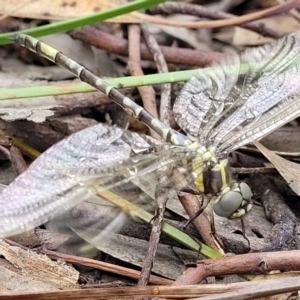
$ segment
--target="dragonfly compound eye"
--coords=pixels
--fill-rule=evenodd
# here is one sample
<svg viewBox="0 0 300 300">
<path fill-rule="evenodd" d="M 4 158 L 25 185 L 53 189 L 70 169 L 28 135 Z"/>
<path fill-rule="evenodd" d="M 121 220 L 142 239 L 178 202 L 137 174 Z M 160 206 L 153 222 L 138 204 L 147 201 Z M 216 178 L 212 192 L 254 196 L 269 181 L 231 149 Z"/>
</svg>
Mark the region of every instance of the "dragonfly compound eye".
<svg viewBox="0 0 300 300">
<path fill-rule="evenodd" d="M 242 182 L 241 184 L 240 182 L 240 192 L 243 198 L 244 199 L 250 201 L 253 195 L 251 190 L 247 183 Z"/>
<path fill-rule="evenodd" d="M 218 215 L 222 217 L 229 217 L 234 214 L 241 205 L 243 201 L 243 197 L 242 196 L 239 192 L 229 191 L 226 193 L 215 203 L 214 208 L 214 212 Z"/>
</svg>

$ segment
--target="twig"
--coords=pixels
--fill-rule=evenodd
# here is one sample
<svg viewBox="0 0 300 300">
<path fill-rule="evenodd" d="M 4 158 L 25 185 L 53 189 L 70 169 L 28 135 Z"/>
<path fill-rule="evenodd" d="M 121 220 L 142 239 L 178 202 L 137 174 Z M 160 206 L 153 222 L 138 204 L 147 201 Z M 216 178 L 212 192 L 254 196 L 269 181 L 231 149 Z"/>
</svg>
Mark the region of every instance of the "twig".
<svg viewBox="0 0 300 300">
<path fill-rule="evenodd" d="M 86 26 L 80 29 L 72 31 L 70 34 L 73 38 L 81 40 L 84 42 L 94 46 L 98 48 L 103 49 L 111 53 L 124 56 L 128 56 L 128 40 L 119 38 L 101 31 L 90 26 Z M 218 61 L 225 57 L 225 55 L 221 53 L 215 52 L 208 52 L 188 49 L 171 47 L 161 46 L 161 49 L 166 61 L 169 63 L 190 65 L 196 67 L 201 67 L 209 65 L 214 62 Z M 144 60 L 153 60 L 153 56 L 145 44 L 140 44 L 141 58 Z"/>
<path fill-rule="evenodd" d="M 12 142 L 9 138 L 4 135 L 2 135 L 1 143 L 0 146 L 0 150 L 11 162 L 13 169 L 18 173 L 16 174 L 20 174 L 23 172 L 27 169 L 27 166 L 25 161 L 20 150 L 12 144 Z M 7 147 L 9 147 L 10 145 L 10 149 L 8 151 Z"/>
<path fill-rule="evenodd" d="M 174 286 L 192 284 L 197 284 L 207 277 L 210 276 L 216 276 L 234 274 L 244 274 L 248 273 L 257 274 L 264 274 L 268 272 L 276 270 L 285 271 L 300 271 L 300 250 L 294 250 L 292 251 L 269 252 L 244 254 L 216 259 L 208 259 L 199 261 L 196 268 L 190 268 L 173 283 Z"/>
<path fill-rule="evenodd" d="M 192 222 L 195 227 L 203 239 L 206 245 L 222 253 L 224 253 L 220 246 L 211 233 L 211 224 L 207 217 L 202 213 L 196 218 Z M 185 194 L 183 195 L 179 194 L 179 198 L 183 206 L 190 218 L 192 218 L 203 208 L 196 196 L 191 194 Z M 183 187 L 183 188 L 187 186 L 187 183 L 183 175 L 179 172 L 175 170 L 173 178 L 175 184 L 177 188 Z"/>
<path fill-rule="evenodd" d="M 0 145 L 0 151 L 5 155 L 7 159 L 11 160 L 11 155 L 10 151 L 6 148 L 4 146 Z"/>
<path fill-rule="evenodd" d="M 269 235 L 266 240 L 267 246 L 261 251 L 271 251 L 293 249 L 295 248 L 296 234 L 295 230 L 297 218 L 296 217 L 287 205 L 282 197 L 278 192 L 275 186 L 270 179 L 262 175 L 257 174 L 251 178 L 251 185 L 255 187 L 257 191 L 257 193 L 261 195 L 261 201 L 265 209 L 266 215 L 269 220 L 273 222 L 273 227 Z"/>
<path fill-rule="evenodd" d="M 1 299 L 20 300 L 18 299 L 31 300 L 66 299 L 70 300 L 87 299 L 91 300 L 108 299 L 131 299 L 135 296 L 151 298 L 156 297 L 172 299 L 196 299 L 196 297 L 202 297 L 197 299 L 206 300 L 227 300 L 254 299 L 279 294 L 295 292 L 300 289 L 300 283 L 299 276 L 270 280 L 264 280 L 253 282 L 243 282 L 228 284 L 215 284 L 199 285 L 177 286 L 161 286 L 131 287 L 121 287 L 94 289 L 85 289 L 39 292 L 1 292 Z"/>
<path fill-rule="evenodd" d="M 212 9 L 204 7 L 204 6 L 187 3 L 181 2 L 166 2 L 168 3 L 161 4 L 152 8 L 150 11 L 155 14 L 170 14 L 179 13 L 197 16 L 200 17 L 207 18 L 215 20 L 237 18 L 235 15 L 221 11 L 212 10 Z M 284 34 L 276 31 L 272 29 L 261 23 L 249 23 L 245 24 L 237 24 L 240 26 L 258 33 L 264 36 L 271 37 L 277 39 L 283 36 Z"/>
<path fill-rule="evenodd" d="M 27 168 L 26 162 L 25 161 L 20 150 L 16 147 L 15 146 L 11 146 L 10 151 L 10 158 L 12 165 L 13 169 L 19 174 L 23 173 Z"/>
<path fill-rule="evenodd" d="M 298 10 L 297 9 L 293 9 L 288 13 L 291 15 L 296 19 L 297 19 L 299 23 L 300 20 L 300 15 Z M 286 0 L 277 0 L 277 2 L 283 4 L 285 1 Z"/>
<path fill-rule="evenodd" d="M 129 54 L 128 69 L 130 74 L 134 76 L 140 76 L 144 75 L 142 69 L 140 65 L 140 27 L 137 25 L 129 25 Z M 143 102 L 144 108 L 156 118 L 158 118 L 158 116 L 155 98 L 155 93 L 154 89 L 150 86 L 139 86 L 138 89 L 141 95 Z M 152 129 L 150 132 L 151 136 L 159 140 L 161 139 Z"/>
<path fill-rule="evenodd" d="M 247 14 L 243 16 L 233 18 L 224 20 L 209 21 L 191 22 L 182 22 L 164 19 L 136 13 L 135 16 L 139 17 L 141 21 L 158 24 L 170 26 L 192 28 L 215 28 L 219 27 L 239 25 L 247 22 L 251 22 L 260 19 L 276 15 L 290 10 L 300 5 L 300 0 L 291 0 L 283 4 L 280 4 L 270 8 L 257 12 Z"/>
<path fill-rule="evenodd" d="M 114 273 L 132 278 L 138 279 L 141 273 L 138 271 L 123 267 L 91 259 L 56 252 L 43 248 L 38 252 L 45 254 L 52 259 L 58 260 L 62 259 L 69 263 L 77 264 L 94 268 L 109 272 Z M 157 276 L 151 275 L 149 281 L 153 284 L 169 284 L 173 281 L 167 279 L 161 278 Z"/>
<path fill-rule="evenodd" d="M 144 260 L 139 281 L 138 282 L 138 286 L 147 286 L 151 273 L 154 259 L 156 254 L 162 228 L 163 221 L 166 205 L 167 197 L 166 193 L 166 189 L 162 188 L 157 191 L 156 197 L 157 205 L 156 214 L 154 218 L 151 234 L 150 236 L 148 249 Z"/>
<path fill-rule="evenodd" d="M 232 174 L 275 174 L 273 173 L 278 174 L 278 172 L 276 168 L 274 167 L 252 167 L 248 168 L 240 167 L 230 167 Z"/>
<path fill-rule="evenodd" d="M 153 58 L 156 64 L 159 73 L 167 73 L 169 70 L 166 62 L 162 52 L 157 42 L 148 29 L 146 25 L 142 24 L 141 23 L 141 27 L 145 41 L 150 51 L 153 55 Z M 170 120 L 171 102 L 171 84 L 161 84 L 161 90 L 160 113 L 160 119 L 165 125 L 170 126 Z"/>
</svg>

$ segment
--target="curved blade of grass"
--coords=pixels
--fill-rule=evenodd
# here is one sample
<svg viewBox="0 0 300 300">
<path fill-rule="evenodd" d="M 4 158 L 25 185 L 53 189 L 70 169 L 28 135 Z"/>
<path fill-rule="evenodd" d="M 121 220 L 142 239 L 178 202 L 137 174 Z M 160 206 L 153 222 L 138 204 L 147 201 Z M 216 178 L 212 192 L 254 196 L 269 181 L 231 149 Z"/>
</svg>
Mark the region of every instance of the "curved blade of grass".
<svg viewBox="0 0 300 300">
<path fill-rule="evenodd" d="M 52 34 L 63 31 L 68 31 L 80 27 L 109 19 L 114 17 L 150 7 L 164 2 L 167 0 L 136 0 L 113 8 L 83 17 L 61 22 L 46 25 L 37 27 L 15 32 L 2 34 L 0 36 L 0 45 L 8 44 L 13 42 L 12 37 L 17 33 L 22 33 L 30 35 L 34 37 L 43 36 Z"/>
</svg>

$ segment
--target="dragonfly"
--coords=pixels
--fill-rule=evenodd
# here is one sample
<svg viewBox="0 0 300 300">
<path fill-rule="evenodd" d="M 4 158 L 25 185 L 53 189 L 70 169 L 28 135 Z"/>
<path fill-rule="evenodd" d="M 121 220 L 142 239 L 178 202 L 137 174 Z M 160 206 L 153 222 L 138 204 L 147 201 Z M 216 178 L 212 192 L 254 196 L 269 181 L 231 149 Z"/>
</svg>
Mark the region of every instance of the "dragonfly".
<svg viewBox="0 0 300 300">
<path fill-rule="evenodd" d="M 163 142 L 109 125 L 99 124 L 75 133 L 51 147 L 35 160 L 26 171 L 0 192 L 0 216 L 1 220 L 0 237 L 6 237 L 39 226 L 59 214 L 88 199 L 99 191 L 112 191 L 130 201 L 135 201 L 151 193 L 157 180 L 157 169 L 164 167 L 176 167 L 178 172 L 183 175 L 187 183 L 214 203 L 213 208 L 215 213 L 223 217 L 232 218 L 241 217 L 252 209 L 252 193 L 250 188 L 245 182 L 237 182 L 231 178 L 228 156 L 232 151 L 263 137 L 272 131 L 300 115 L 299 91 L 300 73 L 299 59 L 300 47 L 300 32 L 295 32 L 275 42 L 256 48 L 246 50 L 239 55 L 233 54 L 214 64 L 209 69 L 201 70 L 189 79 L 175 101 L 173 108 L 175 119 L 185 134 L 174 130 L 153 117 L 150 113 L 82 66 L 51 47 L 32 37 L 19 33 L 14 37 L 15 42 L 65 68 L 80 79 L 99 90 L 120 106 L 129 114 L 140 120 L 163 138 Z M 136 183 L 142 181 L 149 183 L 139 187 Z"/>
</svg>

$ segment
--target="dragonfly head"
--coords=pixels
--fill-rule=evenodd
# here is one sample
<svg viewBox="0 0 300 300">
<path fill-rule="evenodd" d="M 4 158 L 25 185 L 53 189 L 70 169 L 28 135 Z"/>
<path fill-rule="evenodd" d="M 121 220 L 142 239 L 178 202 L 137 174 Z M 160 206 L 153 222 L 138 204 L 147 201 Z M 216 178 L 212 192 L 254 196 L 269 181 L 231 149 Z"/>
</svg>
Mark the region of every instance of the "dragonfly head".
<svg viewBox="0 0 300 300">
<path fill-rule="evenodd" d="M 231 218 L 231 219 L 240 217 L 244 215 L 249 212 L 252 208 L 252 199 L 251 199 L 253 195 L 250 188 L 247 184 L 243 182 L 239 183 L 235 182 L 229 187 L 228 185 L 217 198 L 214 204 L 214 212 L 218 215 L 224 217 Z"/>
</svg>

